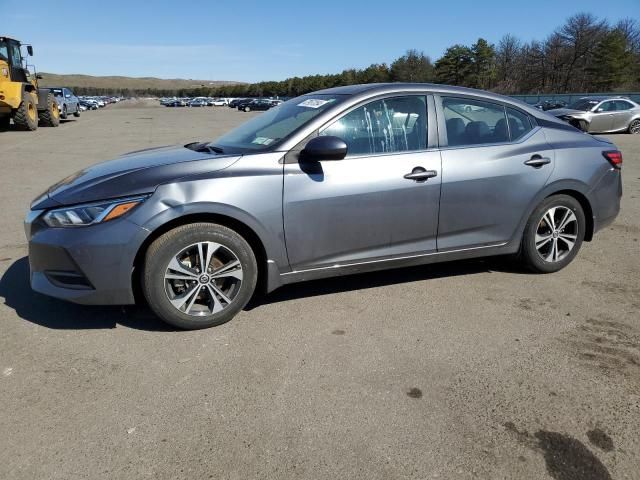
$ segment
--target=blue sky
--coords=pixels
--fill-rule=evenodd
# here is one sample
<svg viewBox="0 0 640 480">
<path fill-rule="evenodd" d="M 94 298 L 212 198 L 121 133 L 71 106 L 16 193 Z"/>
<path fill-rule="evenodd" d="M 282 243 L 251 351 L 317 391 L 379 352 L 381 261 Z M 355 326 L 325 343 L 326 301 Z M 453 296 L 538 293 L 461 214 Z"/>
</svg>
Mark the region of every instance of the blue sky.
<svg viewBox="0 0 640 480">
<path fill-rule="evenodd" d="M 580 11 L 586 11 L 613 22 L 624 17 L 640 18 L 640 0 L 538 0 L 525 2 L 509 0 L 464 0 L 431 2 L 427 0 L 382 1 L 374 0 L 357 2 L 326 0 L 319 2 L 296 0 L 262 2 L 252 1 L 157 0 L 137 1 L 109 0 L 100 2 L 93 0 L 0 0 L 0 18 L 4 34 L 34 44 L 36 56 L 32 59 L 39 70 L 47 72 L 249 81 L 278 80 L 297 75 L 339 72 L 346 68 L 367 66 L 372 63 L 390 62 L 410 48 L 422 50 L 434 59 L 453 43 L 470 44 L 481 36 L 495 43 L 504 33 L 512 33 L 524 40 L 542 39 L 569 16 Z"/>
</svg>

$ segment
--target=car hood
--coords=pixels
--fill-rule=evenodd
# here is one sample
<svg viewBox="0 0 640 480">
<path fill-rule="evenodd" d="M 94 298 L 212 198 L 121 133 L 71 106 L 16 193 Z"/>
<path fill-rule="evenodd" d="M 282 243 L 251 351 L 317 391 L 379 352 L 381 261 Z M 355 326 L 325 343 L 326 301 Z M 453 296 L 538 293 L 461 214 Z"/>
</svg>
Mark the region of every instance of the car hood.
<svg viewBox="0 0 640 480">
<path fill-rule="evenodd" d="M 558 108 L 556 109 L 552 109 L 545 112 L 552 115 L 553 115 L 557 117 L 564 115 L 579 115 L 587 113 L 589 113 L 581 110 L 577 110 L 568 108 Z"/>
<path fill-rule="evenodd" d="M 125 154 L 113 160 L 97 164 L 75 173 L 50 187 L 44 194 L 34 200 L 31 209 L 51 208 L 56 206 L 76 204 L 154 192 L 157 186 L 187 176 L 220 170 L 232 165 L 240 156 L 198 152 L 182 146 L 168 146 L 135 151 Z"/>
</svg>

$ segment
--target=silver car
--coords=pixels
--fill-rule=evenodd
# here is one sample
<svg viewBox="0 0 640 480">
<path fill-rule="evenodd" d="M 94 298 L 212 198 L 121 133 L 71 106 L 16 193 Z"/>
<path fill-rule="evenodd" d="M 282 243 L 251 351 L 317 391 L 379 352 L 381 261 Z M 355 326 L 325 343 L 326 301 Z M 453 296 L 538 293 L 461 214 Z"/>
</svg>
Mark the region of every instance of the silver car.
<svg viewBox="0 0 640 480">
<path fill-rule="evenodd" d="M 542 273 L 559 271 L 574 259 L 582 243 L 613 221 L 620 209 L 622 155 L 611 142 L 581 132 L 550 115 L 513 99 L 471 89 L 424 84 L 369 84 L 328 89 L 295 98 L 267 111 L 214 141 L 142 150 L 87 168 L 59 182 L 34 201 L 26 220 L 32 288 L 38 292 L 82 304 L 132 304 L 143 297 L 160 318 L 176 327 L 194 329 L 227 322 L 246 305 L 256 290 L 267 293 L 284 284 L 353 273 L 492 255 L 514 255 L 530 270 Z"/>
<path fill-rule="evenodd" d="M 640 105 L 630 99 L 621 97 L 585 97 L 564 108 L 548 110 L 549 113 L 588 133 L 603 133 L 626 132 L 634 134 L 640 133 Z"/>
</svg>

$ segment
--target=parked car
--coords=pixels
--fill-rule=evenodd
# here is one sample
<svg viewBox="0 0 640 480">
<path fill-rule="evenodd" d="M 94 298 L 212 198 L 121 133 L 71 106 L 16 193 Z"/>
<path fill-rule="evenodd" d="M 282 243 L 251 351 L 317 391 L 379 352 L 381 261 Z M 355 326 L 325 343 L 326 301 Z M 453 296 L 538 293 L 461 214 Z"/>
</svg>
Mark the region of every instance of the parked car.
<svg viewBox="0 0 640 480">
<path fill-rule="evenodd" d="M 68 115 L 72 114 L 76 117 L 80 116 L 80 100 L 75 96 L 71 90 L 65 87 L 49 87 L 49 89 L 54 95 L 56 101 L 57 101 L 60 113 L 61 119 L 67 119 Z"/>
<path fill-rule="evenodd" d="M 80 104 L 82 108 L 83 107 L 88 110 L 96 110 L 99 108 L 97 102 L 90 100 L 80 100 Z"/>
<path fill-rule="evenodd" d="M 139 286 L 152 310 L 164 321 L 181 328 L 203 328 L 226 322 L 242 309 L 261 284 L 267 293 L 284 284 L 345 274 L 483 256 L 515 254 L 528 269 L 541 273 L 557 272 L 573 261 L 582 244 L 615 220 L 620 207 L 622 154 L 607 139 L 586 135 L 554 117 L 511 98 L 470 89 L 440 85 L 392 83 L 348 86 L 314 92 L 288 101 L 212 141 L 134 152 L 83 170 L 58 183 L 33 202 L 25 222 L 33 289 L 41 293 L 83 304 L 132 304 Z M 483 107 L 468 113 L 466 105 Z"/>
<path fill-rule="evenodd" d="M 274 105 L 271 100 L 267 99 L 256 99 L 246 103 L 239 103 L 238 109 L 242 110 L 246 112 L 255 111 L 264 111 L 269 109 L 273 107 Z"/>
<path fill-rule="evenodd" d="M 545 100 L 547 101 L 540 102 L 534 105 L 534 107 L 544 111 L 553 110 L 551 109 L 565 108 L 567 105 L 567 103 L 563 101 L 559 100 Z"/>
<path fill-rule="evenodd" d="M 241 98 L 236 98 L 238 99 L 234 99 L 228 103 L 228 106 L 231 108 L 238 108 L 238 106 L 242 103 L 247 103 L 251 101 L 253 99 Z"/>
<path fill-rule="evenodd" d="M 584 97 L 565 108 L 549 110 L 548 113 L 567 122 L 585 132 L 592 133 L 601 133 L 626 132 L 634 134 L 640 133 L 640 105 L 630 99 L 621 97 Z"/>
<path fill-rule="evenodd" d="M 211 106 L 223 106 L 227 104 L 227 102 L 223 99 L 214 99 L 211 104 L 213 105 Z"/>
<path fill-rule="evenodd" d="M 187 102 L 184 100 L 180 99 L 176 99 L 171 101 L 166 104 L 167 107 L 183 107 L 187 106 Z"/>
<path fill-rule="evenodd" d="M 207 105 L 207 100 L 203 98 L 195 98 L 189 102 L 188 106 L 193 107 L 206 107 Z"/>
</svg>

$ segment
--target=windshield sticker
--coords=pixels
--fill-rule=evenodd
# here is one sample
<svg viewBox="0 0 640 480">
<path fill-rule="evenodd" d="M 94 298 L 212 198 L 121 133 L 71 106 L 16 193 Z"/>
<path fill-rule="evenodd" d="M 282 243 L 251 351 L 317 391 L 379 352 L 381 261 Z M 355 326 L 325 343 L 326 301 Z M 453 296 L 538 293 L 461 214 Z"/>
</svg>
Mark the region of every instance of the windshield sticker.
<svg viewBox="0 0 640 480">
<path fill-rule="evenodd" d="M 320 107 L 335 100 L 335 99 L 324 100 L 320 99 L 308 99 L 298 104 L 297 106 L 310 108 L 314 108 L 315 109 Z"/>
<path fill-rule="evenodd" d="M 253 144 L 268 145 L 274 141 L 274 139 L 265 137 L 256 137 L 252 142 Z"/>
</svg>

